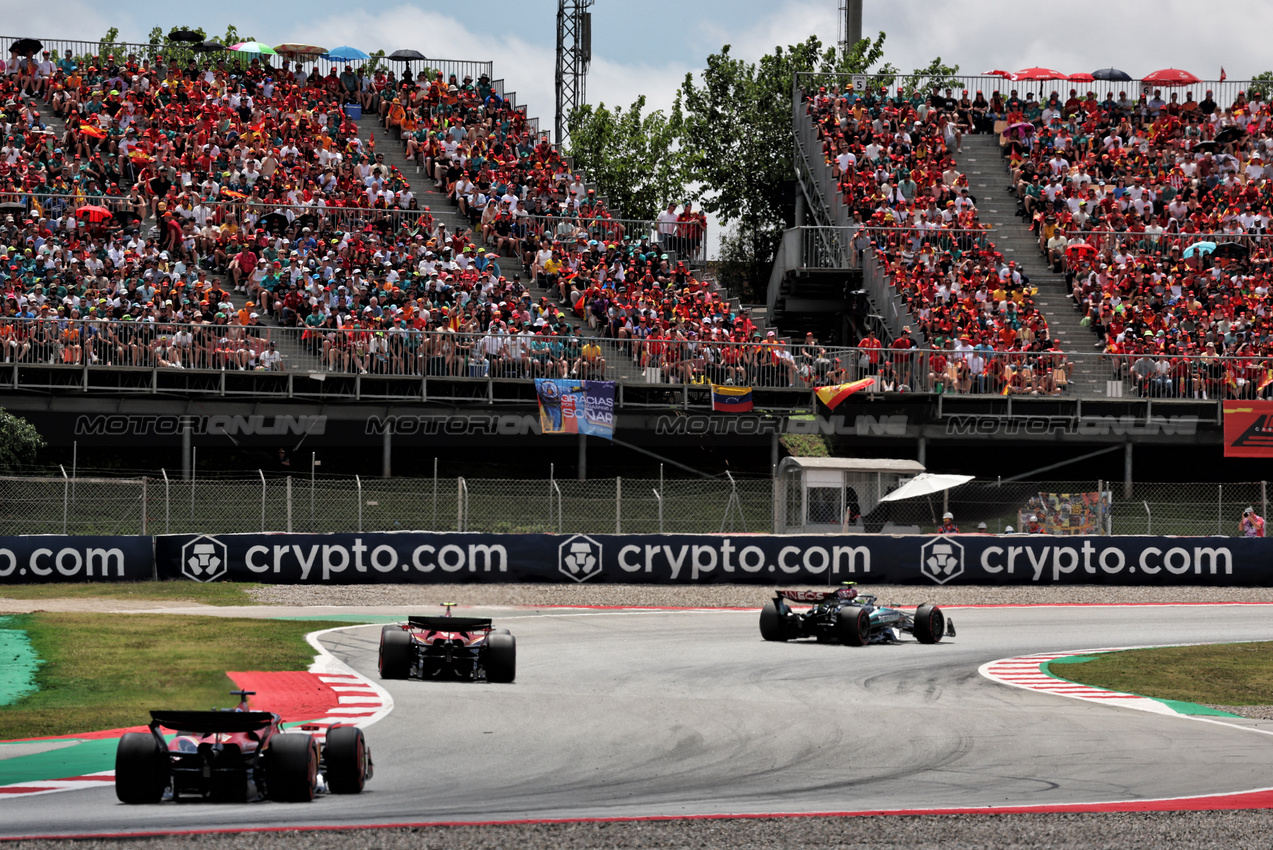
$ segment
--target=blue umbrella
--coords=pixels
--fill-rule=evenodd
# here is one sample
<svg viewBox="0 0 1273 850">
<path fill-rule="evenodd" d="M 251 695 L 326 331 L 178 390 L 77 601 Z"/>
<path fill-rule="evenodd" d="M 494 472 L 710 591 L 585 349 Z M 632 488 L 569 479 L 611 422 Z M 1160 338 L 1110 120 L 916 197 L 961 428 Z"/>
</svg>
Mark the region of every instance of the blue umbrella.
<svg viewBox="0 0 1273 850">
<path fill-rule="evenodd" d="M 341 46 L 332 49 L 322 56 L 323 59 L 333 62 L 348 61 L 357 61 L 366 60 L 370 58 L 368 54 L 356 48 L 348 46 Z"/>
<path fill-rule="evenodd" d="M 1186 247 L 1183 253 L 1183 258 L 1190 258 L 1196 253 L 1208 254 L 1214 252 L 1217 246 L 1216 243 L 1208 241 L 1200 241 Z"/>
</svg>

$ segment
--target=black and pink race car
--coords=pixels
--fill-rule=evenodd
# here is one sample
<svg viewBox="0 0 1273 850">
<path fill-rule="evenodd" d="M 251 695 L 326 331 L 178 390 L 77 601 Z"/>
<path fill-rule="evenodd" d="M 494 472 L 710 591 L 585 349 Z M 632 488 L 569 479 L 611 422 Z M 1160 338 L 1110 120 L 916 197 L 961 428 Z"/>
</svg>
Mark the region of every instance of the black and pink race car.
<svg viewBox="0 0 1273 850">
<path fill-rule="evenodd" d="M 837 589 L 821 590 L 777 590 L 774 599 L 766 603 L 760 613 L 759 625 L 762 638 L 770 642 L 810 637 L 825 642 L 836 642 L 852 646 L 898 642 L 903 634 L 911 634 L 919 643 L 936 644 L 944 637 L 955 637 L 954 625 L 936 605 L 919 605 L 913 614 L 894 608 L 878 605 L 876 596 L 859 592 L 851 581 Z M 794 611 L 789 602 L 808 603 L 812 606 L 806 611 Z"/>
<path fill-rule="evenodd" d="M 383 679 L 440 679 L 510 683 L 514 681 L 516 669 L 516 642 L 508 629 L 495 629 L 491 619 L 451 616 L 452 603 L 444 603 L 444 616 L 411 616 L 406 623 L 386 625 L 382 630 L 379 652 L 379 672 Z"/>
<path fill-rule="evenodd" d="M 325 727 L 305 724 L 285 732 L 279 714 L 248 709 L 247 698 L 253 691 L 232 691 L 240 700 L 238 708 L 206 711 L 152 711 L 149 731 L 124 733 L 116 748 L 115 787 L 118 800 L 130 804 L 156 803 L 165 800 L 209 800 L 219 802 L 249 802 L 262 799 L 289 802 L 311 802 L 318 793 L 359 794 L 373 773 L 373 763 L 361 728 L 338 724 Z"/>
</svg>

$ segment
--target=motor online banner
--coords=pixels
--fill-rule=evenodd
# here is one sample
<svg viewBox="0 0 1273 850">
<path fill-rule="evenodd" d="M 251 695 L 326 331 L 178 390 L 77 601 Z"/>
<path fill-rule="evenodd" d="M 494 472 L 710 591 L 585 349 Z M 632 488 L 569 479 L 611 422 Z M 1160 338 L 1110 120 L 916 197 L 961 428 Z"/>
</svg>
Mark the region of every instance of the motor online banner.
<svg viewBox="0 0 1273 850">
<path fill-rule="evenodd" d="M 160 579 L 334 584 L 492 582 L 837 584 L 842 581 L 883 584 L 994 585 L 1200 585 L 1273 586 L 1273 571 L 1268 568 L 1273 547 L 1266 539 L 1195 537 L 1132 537 L 1013 535 L 874 536 L 870 535 L 523 535 L 509 534 L 394 532 L 355 534 L 259 534 L 159 536 L 155 542 L 156 573 Z"/>
</svg>

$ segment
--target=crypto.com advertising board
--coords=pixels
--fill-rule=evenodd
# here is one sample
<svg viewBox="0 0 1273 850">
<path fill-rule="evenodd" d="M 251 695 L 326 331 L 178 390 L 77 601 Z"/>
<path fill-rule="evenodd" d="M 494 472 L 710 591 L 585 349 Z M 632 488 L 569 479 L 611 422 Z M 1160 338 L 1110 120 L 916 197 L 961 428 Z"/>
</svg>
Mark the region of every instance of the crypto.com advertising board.
<svg viewBox="0 0 1273 850">
<path fill-rule="evenodd" d="M 1273 586 L 1273 570 L 1268 569 L 1273 542 L 1262 539 L 1194 537 L 1084 537 L 951 535 L 947 536 L 543 535 L 396 532 L 356 534 L 295 534 L 177 535 L 156 537 L 155 557 L 159 579 L 333 584 L 483 582 L 835 584 L 842 581 L 924 585 L 1202 585 Z"/>
</svg>

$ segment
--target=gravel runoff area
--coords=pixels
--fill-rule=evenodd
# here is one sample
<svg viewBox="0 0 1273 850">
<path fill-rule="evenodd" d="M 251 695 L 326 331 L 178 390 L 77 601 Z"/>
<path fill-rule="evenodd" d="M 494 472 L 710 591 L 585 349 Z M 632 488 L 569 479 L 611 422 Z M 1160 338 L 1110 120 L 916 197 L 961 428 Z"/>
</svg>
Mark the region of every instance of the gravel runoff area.
<svg viewBox="0 0 1273 850">
<path fill-rule="evenodd" d="M 1031 848 L 1038 847 L 1105 848 L 1153 847 L 1224 848 L 1268 847 L 1273 814 L 1264 810 L 1212 812 L 1063 814 L 1006 814 L 838 818 L 816 817 L 585 823 L 252 833 L 145 839 L 22 841 L 3 844 L 14 850 L 115 850 L 126 848 L 198 850 L 385 850 L 436 848 L 440 850 L 486 850 L 503 847 L 552 850 L 607 848 L 718 848 L 733 850 L 756 848 L 894 848 L 910 850 L 917 847 L 966 848 Z"/>
<path fill-rule="evenodd" d="M 689 585 L 607 584 L 458 583 L 454 584 L 361 585 L 274 585 L 251 589 L 250 594 L 258 604 L 308 606 L 436 605 L 453 601 L 463 606 L 523 606 L 714 607 L 760 608 L 772 594 L 773 586 L 728 584 Z M 1273 602 L 1273 587 L 1187 586 L 1153 587 L 1119 586 L 1047 586 L 1021 585 L 1001 587 L 873 585 L 863 581 L 861 591 L 876 594 L 882 603 L 910 604 L 967 605 L 1074 603 L 1153 603 Z M 782 585 L 794 589 L 827 589 L 826 585 Z"/>
</svg>

